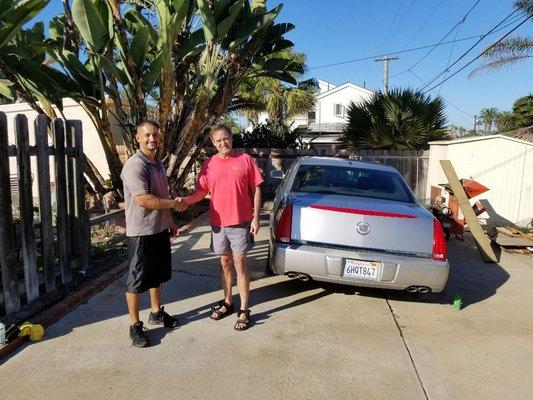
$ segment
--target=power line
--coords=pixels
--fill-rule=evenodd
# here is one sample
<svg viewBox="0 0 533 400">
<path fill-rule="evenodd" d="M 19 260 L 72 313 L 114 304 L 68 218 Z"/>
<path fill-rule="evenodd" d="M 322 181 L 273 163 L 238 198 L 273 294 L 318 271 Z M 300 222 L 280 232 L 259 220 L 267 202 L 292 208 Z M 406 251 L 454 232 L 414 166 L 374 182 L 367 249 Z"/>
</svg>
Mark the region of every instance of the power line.
<svg viewBox="0 0 533 400">
<path fill-rule="evenodd" d="M 377 51 L 379 52 L 382 50 L 383 46 L 387 40 L 392 29 L 395 23 L 397 18 L 400 11 L 403 6 L 405 0 L 402 0 L 399 6 L 396 11 L 391 24 L 390 24 L 386 34 Z M 372 64 L 367 72 L 367 73 L 365 77 L 365 82 L 369 76 L 373 71 L 375 67 L 375 64 Z"/>
<path fill-rule="evenodd" d="M 441 44 L 437 43 L 437 45 L 444 45 L 452 43 L 455 43 L 471 39 L 478 39 L 487 37 L 496 33 L 503 30 L 512 25 L 522 18 L 522 15 L 518 15 L 513 18 L 507 23 L 499 28 L 490 33 L 486 34 L 477 35 L 459 39 L 455 39 L 453 40 L 440 43 Z M 409 68 L 399 73 L 390 76 L 390 78 L 396 77 L 402 75 L 406 73 L 411 72 Z M 422 47 L 425 48 L 431 47 L 435 45 L 429 45 Z M 398 54 L 397 52 L 393 54 Z"/>
<path fill-rule="evenodd" d="M 420 50 L 435 46 L 436 45 L 444 45 L 469 40 L 478 39 L 487 35 L 475 35 L 473 36 L 467 37 L 434 44 L 425 45 L 409 49 L 391 52 L 375 55 L 349 60 L 328 64 L 318 66 L 309 68 L 309 70 L 319 69 L 351 63 L 368 60 L 372 60 L 376 58 L 406 53 Z M 401 73 L 397 74 L 391 76 L 391 78 L 408 72 L 410 71 L 406 70 Z M 490 34 L 493 34 L 502 29 L 502 28 L 494 31 Z"/>
<path fill-rule="evenodd" d="M 432 90 L 442 84 L 456 75 L 474 62 L 481 57 L 496 45 L 499 43 L 517 29 L 531 18 L 530 16 L 526 16 L 526 17 L 523 21 L 510 31 L 499 39 L 499 40 L 494 43 L 473 59 L 458 70 L 444 79 L 439 83 L 428 89 L 423 92 L 426 92 Z M 430 82 L 423 87 L 422 86 L 422 90 L 434 81 Z M 453 65 L 456 63 L 452 64 Z"/>
<path fill-rule="evenodd" d="M 466 115 L 472 118 L 476 117 L 475 116 L 465 111 L 447 99 L 439 94 L 438 94 L 444 101 L 454 108 Z M 425 84 L 426 82 L 422 79 L 415 73 L 412 71 L 407 71 L 410 73 L 422 83 Z"/>
<path fill-rule="evenodd" d="M 428 82 L 428 84 L 420 88 L 422 91 L 426 87 L 430 85 L 434 82 L 453 66 L 455 65 L 462 59 L 480 43 L 488 34 L 492 32 L 508 19 L 515 13 L 519 10 L 516 9 L 506 17 L 491 29 L 477 41 L 466 51 L 457 59 L 445 70 L 440 73 Z M 511 31 L 511 32 L 515 30 L 519 26 L 529 19 L 529 17 L 520 24 Z M 509 33 L 504 36 L 505 38 Z"/>
<path fill-rule="evenodd" d="M 454 48 L 455 48 L 455 43 L 453 43 L 451 47 L 447 62 L 446 67 L 446 71 L 449 72 L 449 67 L 451 60 Z M 456 39 L 461 25 L 458 25 L 456 30 L 455 33 L 454 40 Z M 438 92 L 439 95 L 441 90 L 442 86 L 440 86 Z"/>
<path fill-rule="evenodd" d="M 407 48 L 412 41 L 418 34 L 423 28 L 431 18 L 443 2 L 445 0 L 440 0 L 440 1 L 437 5 L 431 12 L 422 24 L 418 29 L 411 37 L 405 45 L 404 49 Z"/>
<path fill-rule="evenodd" d="M 412 0 L 407 10 L 399 24 L 391 38 L 387 44 L 384 48 L 385 51 L 392 42 L 396 36 L 396 35 L 400 29 L 400 28 L 407 17 L 413 6 L 416 0 Z"/>
<path fill-rule="evenodd" d="M 474 4 L 460 20 L 444 35 L 438 43 L 423 56 L 416 62 L 407 69 L 395 75 L 391 76 L 391 78 L 402 74 L 410 70 L 418 65 L 434 51 L 452 32 L 461 24 L 465 21 L 468 16 L 474 9 L 478 4 L 481 0 L 477 0 Z"/>
</svg>

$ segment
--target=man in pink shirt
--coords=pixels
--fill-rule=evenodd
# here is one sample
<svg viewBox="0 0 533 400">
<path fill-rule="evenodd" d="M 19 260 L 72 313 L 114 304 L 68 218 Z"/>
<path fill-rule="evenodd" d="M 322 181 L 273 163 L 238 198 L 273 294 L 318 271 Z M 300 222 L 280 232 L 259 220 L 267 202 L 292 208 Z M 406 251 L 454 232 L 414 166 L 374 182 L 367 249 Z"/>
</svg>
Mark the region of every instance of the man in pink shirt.
<svg viewBox="0 0 533 400">
<path fill-rule="evenodd" d="M 210 215 L 212 230 L 212 250 L 221 257 L 221 277 L 224 294 L 224 300 L 220 301 L 218 306 L 212 309 L 211 319 L 218 320 L 233 313 L 234 309 L 232 300 L 233 270 L 234 265 L 237 273 L 237 282 L 240 298 L 240 308 L 234 330 L 246 330 L 250 324 L 249 295 L 250 282 L 246 260 L 246 254 L 253 246 L 253 237 L 259 230 L 259 219 L 261 204 L 261 192 L 259 186 L 263 181 L 260 171 L 251 157 L 245 153 L 234 151 L 232 147 L 232 135 L 230 127 L 224 124 L 219 124 L 212 127 L 210 137 L 218 153 L 206 160 L 202 168 L 198 179 L 196 192 L 192 195 L 183 199 L 189 204 L 196 203 L 210 193 Z"/>
</svg>

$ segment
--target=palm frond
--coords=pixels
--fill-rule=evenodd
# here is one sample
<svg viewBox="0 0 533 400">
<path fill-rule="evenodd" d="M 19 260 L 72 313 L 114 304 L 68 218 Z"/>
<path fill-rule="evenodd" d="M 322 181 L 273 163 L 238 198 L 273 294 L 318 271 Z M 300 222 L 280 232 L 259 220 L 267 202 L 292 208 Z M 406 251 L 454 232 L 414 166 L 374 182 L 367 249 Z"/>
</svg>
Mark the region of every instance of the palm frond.
<svg viewBox="0 0 533 400">
<path fill-rule="evenodd" d="M 529 55 L 525 56 L 502 57 L 495 59 L 480 66 L 471 71 L 468 76 L 470 79 L 477 76 L 484 72 L 500 70 L 505 67 L 511 67 L 518 63 L 522 62 L 526 59 L 533 57 L 533 55 Z"/>
</svg>

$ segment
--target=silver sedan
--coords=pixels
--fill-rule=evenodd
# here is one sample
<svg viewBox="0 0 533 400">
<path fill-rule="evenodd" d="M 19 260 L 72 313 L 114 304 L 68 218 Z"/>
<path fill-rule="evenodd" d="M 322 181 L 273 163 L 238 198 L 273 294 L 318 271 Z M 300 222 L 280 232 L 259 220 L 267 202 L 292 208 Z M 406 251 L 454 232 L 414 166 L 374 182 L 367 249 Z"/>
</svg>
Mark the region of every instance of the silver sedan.
<svg viewBox="0 0 533 400">
<path fill-rule="evenodd" d="M 448 278 L 449 268 L 445 239 L 442 227 L 432 214 L 418 203 L 409 187 L 396 169 L 386 165 L 335 158 L 317 157 L 303 157 L 296 160 L 285 175 L 280 171 L 273 171 L 272 176 L 283 179 L 276 193 L 270 224 L 270 255 L 269 266 L 274 274 L 286 274 L 290 277 L 361 286 L 395 289 L 424 293 L 442 291 Z"/>
</svg>

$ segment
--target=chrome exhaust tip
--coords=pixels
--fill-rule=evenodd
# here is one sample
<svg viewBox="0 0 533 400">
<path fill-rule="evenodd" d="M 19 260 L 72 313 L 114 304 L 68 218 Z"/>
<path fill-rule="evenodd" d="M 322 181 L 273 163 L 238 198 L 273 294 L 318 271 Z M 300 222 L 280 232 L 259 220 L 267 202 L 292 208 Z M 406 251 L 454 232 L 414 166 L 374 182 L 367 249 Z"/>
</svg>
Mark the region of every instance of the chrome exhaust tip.
<svg viewBox="0 0 533 400">
<path fill-rule="evenodd" d="M 416 293 L 418 290 L 419 289 L 415 286 L 408 286 L 410 287 L 406 288 L 406 291 L 410 293 Z"/>
<path fill-rule="evenodd" d="M 426 294 L 430 292 L 432 290 L 428 287 L 420 286 L 422 287 L 418 287 L 418 289 L 417 289 L 419 293 Z"/>
<path fill-rule="evenodd" d="M 300 274 L 298 277 L 299 280 L 303 282 L 307 282 L 311 280 L 311 277 L 309 275 L 305 274 Z"/>
<path fill-rule="evenodd" d="M 299 274 L 298 274 L 294 272 L 289 272 L 286 274 L 289 278 L 294 279 L 299 277 Z"/>
</svg>

